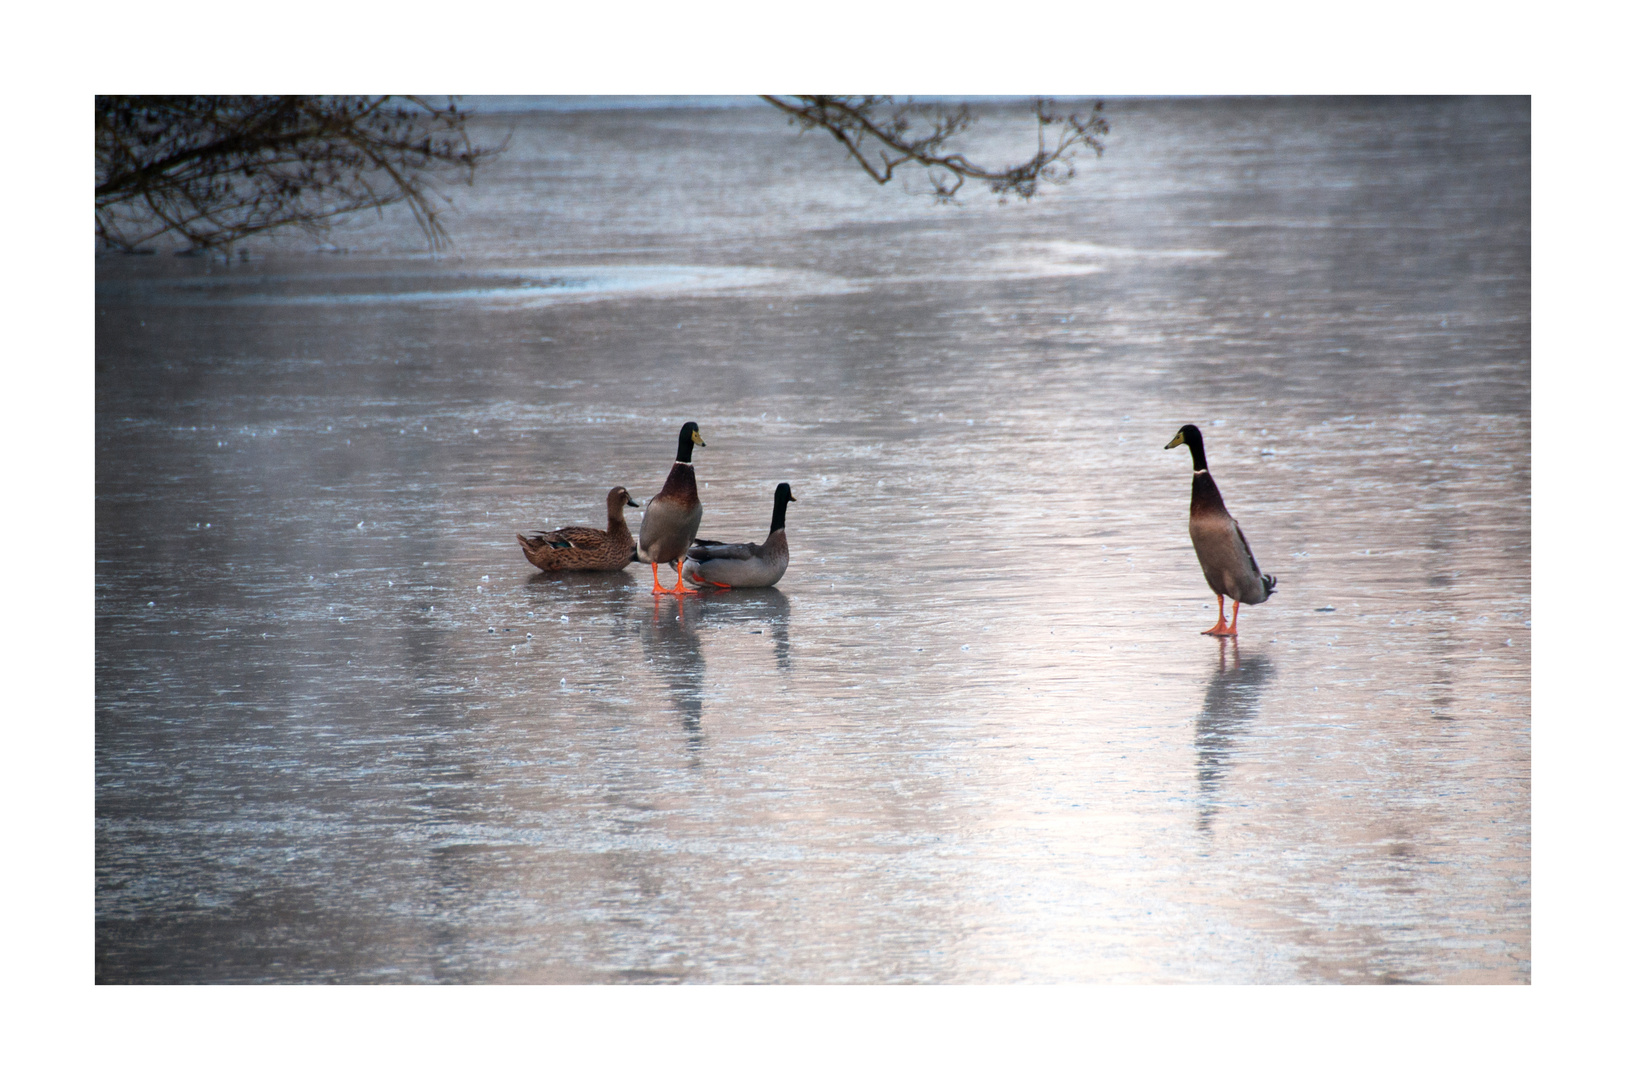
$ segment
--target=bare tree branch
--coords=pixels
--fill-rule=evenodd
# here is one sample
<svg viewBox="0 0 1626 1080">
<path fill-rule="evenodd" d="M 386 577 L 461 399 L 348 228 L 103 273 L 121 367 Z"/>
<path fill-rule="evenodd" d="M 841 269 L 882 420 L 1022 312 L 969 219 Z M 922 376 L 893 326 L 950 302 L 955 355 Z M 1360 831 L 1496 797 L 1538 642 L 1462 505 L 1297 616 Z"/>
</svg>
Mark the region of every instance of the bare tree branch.
<svg viewBox="0 0 1626 1080">
<path fill-rule="evenodd" d="M 888 184 L 900 167 L 912 164 L 924 169 L 937 199 L 951 201 L 967 179 L 986 182 L 993 194 L 1031 199 L 1041 181 L 1062 185 L 1075 175 L 1071 157 L 1081 145 L 1101 155 L 1109 128 L 1099 101 L 1088 114 L 1060 114 L 1049 99 L 1034 99 L 1033 108 L 1037 126 L 1037 148 L 1029 160 L 1000 169 L 974 163 L 958 152 L 948 152 L 948 142 L 963 133 L 975 122 L 967 106 L 921 105 L 907 98 L 899 104 L 890 96 L 764 95 L 764 100 L 788 114 L 801 131 L 827 130 L 878 184 Z M 928 124 L 922 135 L 911 129 L 917 116 Z"/>
<path fill-rule="evenodd" d="M 471 143 L 455 98 L 438 105 L 422 97 L 187 96 L 183 97 L 100 96 L 96 98 L 96 232 L 104 246 L 129 252 L 168 233 L 184 238 L 195 248 L 227 248 L 244 238 L 289 225 L 319 232 L 347 214 L 405 202 L 433 250 L 449 242 L 438 213 L 449 200 L 435 184 L 445 174 L 471 183 L 476 167 L 506 147 L 480 148 Z M 1072 157 L 1080 147 L 1102 153 L 1108 125 L 1099 102 L 1088 113 L 1063 115 L 1045 98 L 1033 101 L 1037 143 L 1032 158 L 1000 169 L 973 162 L 951 145 L 975 122 L 967 105 L 919 104 L 886 96 L 765 96 L 803 131 L 826 130 L 876 183 L 885 184 L 907 166 L 922 168 L 938 200 L 953 200 L 967 180 L 983 181 L 995 195 L 1030 199 L 1042 182 L 1064 184 L 1074 173 Z"/>
<path fill-rule="evenodd" d="M 466 117 L 452 98 L 440 106 L 420 97 L 191 96 L 187 97 L 98 96 L 96 100 L 96 229 L 107 247 L 128 251 L 172 231 L 198 248 L 227 247 L 246 237 L 290 225 L 318 232 L 346 214 L 405 202 L 434 250 L 448 242 L 437 203 L 450 201 L 433 186 L 436 175 L 449 172 L 471 182 L 475 167 L 504 148 L 475 148 L 464 129 Z"/>
</svg>

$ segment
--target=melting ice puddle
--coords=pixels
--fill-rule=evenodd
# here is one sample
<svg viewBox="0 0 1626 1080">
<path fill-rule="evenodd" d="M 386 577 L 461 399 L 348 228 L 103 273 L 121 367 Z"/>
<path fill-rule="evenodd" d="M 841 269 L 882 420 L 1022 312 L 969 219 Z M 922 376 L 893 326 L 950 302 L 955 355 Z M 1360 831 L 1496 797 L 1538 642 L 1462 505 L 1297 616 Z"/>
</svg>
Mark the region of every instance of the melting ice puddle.
<svg viewBox="0 0 1626 1080">
<path fill-rule="evenodd" d="M 681 265 L 612 266 L 604 265 L 506 270 L 404 273 L 362 272 L 300 276 L 277 275 L 196 277 L 170 281 L 111 281 L 97 284 L 102 294 L 139 293 L 144 302 L 169 306 L 219 306 L 356 305 L 491 302 L 517 302 L 525 306 L 573 300 L 590 300 L 641 292 L 663 296 L 757 290 L 793 295 L 829 295 L 855 291 L 858 287 L 832 275 L 761 267 Z M 432 287 L 389 289 L 387 285 L 426 283 Z M 357 291 L 345 291 L 345 282 L 354 283 Z M 284 285 L 288 291 L 262 291 Z"/>
</svg>

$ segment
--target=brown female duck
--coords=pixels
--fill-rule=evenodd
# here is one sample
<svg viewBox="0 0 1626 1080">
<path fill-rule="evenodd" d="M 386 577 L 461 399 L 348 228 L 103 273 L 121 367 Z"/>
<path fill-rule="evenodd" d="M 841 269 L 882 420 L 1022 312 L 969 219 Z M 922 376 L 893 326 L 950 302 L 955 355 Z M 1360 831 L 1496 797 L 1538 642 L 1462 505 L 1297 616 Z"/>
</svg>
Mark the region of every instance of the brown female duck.
<svg viewBox="0 0 1626 1080">
<path fill-rule="evenodd" d="M 607 530 L 600 530 L 582 526 L 571 526 L 556 531 L 535 533 L 532 537 L 517 536 L 525 556 L 533 565 L 543 570 L 620 570 L 634 559 L 635 547 L 622 510 L 625 506 L 639 507 L 623 486 L 611 488 L 607 497 Z"/>
</svg>

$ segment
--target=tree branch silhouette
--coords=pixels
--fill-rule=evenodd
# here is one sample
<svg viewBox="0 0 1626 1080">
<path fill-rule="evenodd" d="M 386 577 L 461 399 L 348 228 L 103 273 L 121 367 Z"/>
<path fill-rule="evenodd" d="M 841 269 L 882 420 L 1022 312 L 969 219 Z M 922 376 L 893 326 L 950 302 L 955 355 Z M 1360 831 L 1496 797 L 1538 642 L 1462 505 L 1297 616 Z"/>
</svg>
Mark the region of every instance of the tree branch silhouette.
<svg viewBox="0 0 1626 1080">
<path fill-rule="evenodd" d="M 447 173 L 471 182 L 475 167 L 504 148 L 475 148 L 464 129 L 466 116 L 449 97 L 443 106 L 415 96 L 97 96 L 96 101 L 96 232 L 106 247 L 129 252 L 170 231 L 182 236 L 197 249 L 226 248 L 248 236 L 289 225 L 319 232 L 347 214 L 405 202 L 434 250 L 448 242 L 437 203 L 450 201 L 435 188 L 435 178 Z"/>
<path fill-rule="evenodd" d="M 102 96 L 96 98 L 96 233 L 105 247 L 128 252 L 171 232 L 198 249 L 225 248 L 256 234 L 290 225 L 319 233 L 347 215 L 405 202 L 433 251 L 450 240 L 438 216 L 449 200 L 436 185 L 441 176 L 472 183 L 476 167 L 507 147 L 481 148 L 471 142 L 455 97 L 436 104 L 426 97 L 386 96 Z M 1109 128 L 1099 101 L 1089 112 L 1063 114 L 1047 99 L 1035 99 L 1036 145 L 1032 158 L 1000 169 L 974 162 L 950 145 L 975 123 L 968 105 L 919 104 L 885 96 L 763 96 L 803 131 L 822 130 L 831 134 L 870 177 L 884 186 L 904 167 L 922 168 L 937 200 L 952 201 L 967 180 L 984 182 L 995 195 L 1030 199 L 1043 183 L 1064 184 L 1074 175 L 1073 156 L 1081 147 L 1101 155 Z"/>
<path fill-rule="evenodd" d="M 1042 181 L 1062 185 L 1075 175 L 1071 157 L 1080 146 L 1101 155 L 1109 128 L 1100 101 L 1087 114 L 1061 114 L 1050 99 L 1034 99 L 1033 111 L 1037 126 L 1037 146 L 1031 159 L 1002 168 L 993 168 L 970 161 L 960 152 L 950 152 L 947 145 L 975 123 L 968 107 L 917 103 L 908 98 L 900 102 L 889 96 L 763 95 L 765 100 L 787 114 L 802 131 L 828 131 L 875 182 L 886 185 L 901 167 L 913 165 L 924 169 L 937 199 L 950 202 L 968 179 L 985 182 L 993 194 L 1031 199 Z M 924 121 L 923 133 L 916 127 L 916 120 Z"/>
</svg>

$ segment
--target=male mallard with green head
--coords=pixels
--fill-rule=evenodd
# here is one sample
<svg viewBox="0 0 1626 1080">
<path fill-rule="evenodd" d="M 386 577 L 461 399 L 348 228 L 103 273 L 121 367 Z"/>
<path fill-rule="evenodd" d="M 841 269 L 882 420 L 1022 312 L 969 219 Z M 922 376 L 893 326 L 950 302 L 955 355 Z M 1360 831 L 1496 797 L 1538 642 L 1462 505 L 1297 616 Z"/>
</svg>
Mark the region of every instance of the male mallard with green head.
<svg viewBox="0 0 1626 1080">
<path fill-rule="evenodd" d="M 776 488 L 769 536 L 762 544 L 752 543 L 726 544 L 698 538 L 690 547 L 682 575 L 691 582 L 720 588 L 773 586 L 782 577 L 788 567 L 789 550 L 785 532 L 785 515 L 788 502 L 795 501 L 789 483 L 780 483 Z"/>
<path fill-rule="evenodd" d="M 1218 487 L 1208 472 L 1202 436 L 1196 425 L 1185 424 L 1164 449 L 1187 445 L 1192 453 L 1194 471 L 1190 509 L 1189 533 L 1208 585 L 1215 593 L 1220 608 L 1217 624 L 1202 633 L 1218 636 L 1235 636 L 1240 604 L 1256 605 L 1264 602 L 1275 591 L 1276 578 L 1261 572 L 1240 527 L 1227 511 Z M 1224 600 L 1228 596 L 1235 600 L 1230 627 L 1226 625 Z"/>
<path fill-rule="evenodd" d="M 651 563 L 654 579 L 653 593 L 687 595 L 697 591 L 683 586 L 683 561 L 698 531 L 702 513 L 691 457 L 693 446 L 706 446 L 696 423 L 686 422 L 680 432 L 676 459 L 660 493 L 650 500 L 644 511 L 637 547 L 637 561 Z M 659 581 L 658 564 L 677 562 L 678 582 L 675 588 L 664 588 Z"/>
<path fill-rule="evenodd" d="M 533 565 L 543 570 L 620 570 L 634 559 L 635 547 L 623 513 L 624 506 L 639 507 L 623 486 L 611 488 L 607 497 L 607 530 L 599 530 L 583 526 L 570 526 L 556 531 L 535 533 L 532 537 L 517 536 L 525 555 Z"/>
</svg>

